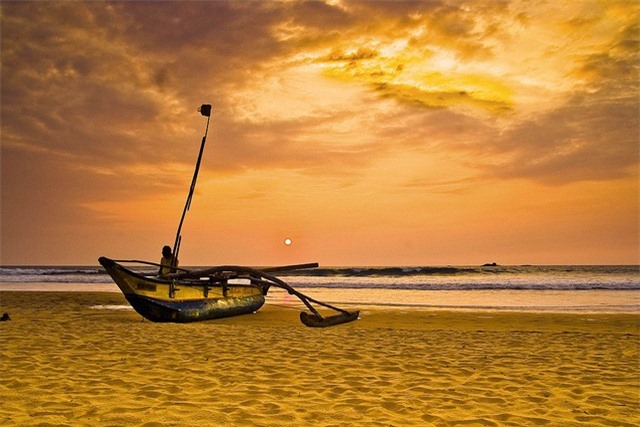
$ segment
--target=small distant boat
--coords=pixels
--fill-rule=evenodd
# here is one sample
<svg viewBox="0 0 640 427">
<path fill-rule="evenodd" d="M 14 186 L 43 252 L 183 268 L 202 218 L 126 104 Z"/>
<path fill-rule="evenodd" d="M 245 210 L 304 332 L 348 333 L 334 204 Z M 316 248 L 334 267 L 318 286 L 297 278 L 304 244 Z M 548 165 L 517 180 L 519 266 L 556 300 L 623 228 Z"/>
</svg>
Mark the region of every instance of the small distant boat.
<svg viewBox="0 0 640 427">
<path fill-rule="evenodd" d="M 128 262 L 163 267 L 159 264 L 137 260 L 115 260 L 100 256 L 98 261 L 112 278 L 136 312 L 152 322 L 172 322 L 183 323 L 215 319 L 252 313 L 257 311 L 264 305 L 266 296 L 271 286 L 282 288 L 302 301 L 312 313 L 300 312 L 300 318 L 303 324 L 312 327 L 326 327 L 349 322 L 358 319 L 359 311 L 351 312 L 314 299 L 301 293 L 271 273 L 317 267 L 318 263 L 302 264 L 270 268 L 261 270 L 242 266 L 221 266 L 198 270 L 188 270 L 177 267 L 175 261 L 171 268 L 175 273 L 157 276 L 152 276 L 137 272 L 123 265 Z M 181 241 L 180 231 L 193 196 L 206 139 L 209 123 L 208 119 L 188 197 L 180 221 L 173 250 L 173 259 L 176 260 Z M 331 316 L 322 316 L 314 304 L 330 309 L 339 313 Z M 199 108 L 202 115 L 210 118 L 211 105 L 205 103 Z"/>
</svg>

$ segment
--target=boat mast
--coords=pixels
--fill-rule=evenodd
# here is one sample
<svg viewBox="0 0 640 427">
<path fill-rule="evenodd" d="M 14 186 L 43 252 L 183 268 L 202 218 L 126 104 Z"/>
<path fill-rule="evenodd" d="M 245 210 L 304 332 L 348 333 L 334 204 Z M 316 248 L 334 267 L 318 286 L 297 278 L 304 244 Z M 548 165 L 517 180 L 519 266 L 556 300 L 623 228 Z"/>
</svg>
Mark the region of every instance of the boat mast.
<svg viewBox="0 0 640 427">
<path fill-rule="evenodd" d="M 202 104 L 198 111 L 204 116 L 207 117 L 207 122 L 204 135 L 202 139 L 201 145 L 192 180 L 189 192 L 177 231 L 173 249 L 173 255 L 172 266 L 176 267 L 181 240 L 181 230 L 186 214 L 189 209 L 194 192 L 201 162 L 206 141 L 210 119 L 212 105 L 208 104 Z"/>
</svg>

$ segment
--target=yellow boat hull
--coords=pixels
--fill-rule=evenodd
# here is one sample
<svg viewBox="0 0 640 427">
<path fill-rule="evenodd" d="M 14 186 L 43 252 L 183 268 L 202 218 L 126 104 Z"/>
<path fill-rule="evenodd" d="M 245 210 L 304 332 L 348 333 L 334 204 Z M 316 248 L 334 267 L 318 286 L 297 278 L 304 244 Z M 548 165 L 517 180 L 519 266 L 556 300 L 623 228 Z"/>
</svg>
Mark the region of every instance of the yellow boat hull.
<svg viewBox="0 0 640 427">
<path fill-rule="evenodd" d="M 205 277 L 201 278 L 179 280 L 168 278 L 154 278 L 139 274 L 106 257 L 100 257 L 99 261 L 120 289 L 133 308 L 146 319 L 156 322 L 177 322 L 181 323 L 207 320 L 252 313 L 258 310 L 263 306 L 268 287 L 261 284 L 254 284 L 250 280 L 246 283 L 228 283 L 218 277 L 215 281 Z"/>
</svg>

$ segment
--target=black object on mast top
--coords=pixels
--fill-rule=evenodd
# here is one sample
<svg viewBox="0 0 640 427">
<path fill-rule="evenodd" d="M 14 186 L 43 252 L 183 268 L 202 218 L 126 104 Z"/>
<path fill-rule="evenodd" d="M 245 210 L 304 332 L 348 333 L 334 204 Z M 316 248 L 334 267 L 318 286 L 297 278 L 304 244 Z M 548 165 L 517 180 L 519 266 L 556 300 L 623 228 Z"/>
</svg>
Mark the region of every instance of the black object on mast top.
<svg viewBox="0 0 640 427">
<path fill-rule="evenodd" d="M 198 111 L 204 116 L 209 117 L 210 117 L 210 115 L 212 107 L 210 104 L 202 104 Z"/>
<path fill-rule="evenodd" d="M 204 135 L 202 139 L 201 145 L 192 180 L 189 192 L 182 215 L 177 231 L 173 249 L 173 265 L 175 268 L 178 258 L 178 254 L 181 241 L 181 230 L 185 217 L 186 213 L 189 209 L 194 192 L 202 158 L 207 136 L 212 106 L 209 104 L 202 104 L 198 111 L 204 116 L 208 118 Z"/>
</svg>

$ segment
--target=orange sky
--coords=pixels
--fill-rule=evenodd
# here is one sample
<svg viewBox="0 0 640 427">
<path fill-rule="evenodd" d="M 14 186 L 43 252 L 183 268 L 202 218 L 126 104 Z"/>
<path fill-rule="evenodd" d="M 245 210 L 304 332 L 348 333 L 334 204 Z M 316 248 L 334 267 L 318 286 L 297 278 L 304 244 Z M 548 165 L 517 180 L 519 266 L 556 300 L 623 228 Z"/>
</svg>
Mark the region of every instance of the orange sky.
<svg viewBox="0 0 640 427">
<path fill-rule="evenodd" d="M 2 35 L 1 138 L 1 264 L 95 264 L 98 256 L 158 260 L 162 245 L 173 243 L 206 122 L 196 111 L 201 103 L 213 103 L 211 125 L 196 194 L 185 224 L 180 255 L 182 265 L 244 264 L 259 265 L 317 261 L 324 265 L 423 265 L 500 263 L 507 264 L 637 264 L 639 260 L 639 92 L 638 87 L 640 2 L 634 1 L 484 1 L 362 2 L 337 0 L 321 2 L 0 2 Z"/>
</svg>

